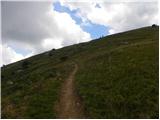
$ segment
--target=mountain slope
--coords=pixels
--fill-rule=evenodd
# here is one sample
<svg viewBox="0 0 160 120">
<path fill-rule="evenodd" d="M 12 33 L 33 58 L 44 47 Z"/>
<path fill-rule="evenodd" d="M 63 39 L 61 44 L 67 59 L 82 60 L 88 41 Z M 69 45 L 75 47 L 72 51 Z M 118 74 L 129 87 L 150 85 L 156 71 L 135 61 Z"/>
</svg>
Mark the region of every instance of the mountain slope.
<svg viewBox="0 0 160 120">
<path fill-rule="evenodd" d="M 52 50 L 32 57 L 6 66 L 2 68 L 2 118 L 56 118 L 57 114 L 54 106 L 56 105 L 60 98 L 60 93 L 62 84 L 74 68 L 73 63 L 74 62 L 79 66 L 75 78 L 76 91 L 84 105 L 84 111 L 86 118 L 158 118 L 158 97 L 159 93 L 158 90 L 159 86 L 158 73 L 159 66 L 158 59 L 158 33 L 159 27 L 145 27 L 138 29 L 129 31 L 104 37 L 87 43 L 82 43 L 66 47 L 56 50 Z"/>
</svg>

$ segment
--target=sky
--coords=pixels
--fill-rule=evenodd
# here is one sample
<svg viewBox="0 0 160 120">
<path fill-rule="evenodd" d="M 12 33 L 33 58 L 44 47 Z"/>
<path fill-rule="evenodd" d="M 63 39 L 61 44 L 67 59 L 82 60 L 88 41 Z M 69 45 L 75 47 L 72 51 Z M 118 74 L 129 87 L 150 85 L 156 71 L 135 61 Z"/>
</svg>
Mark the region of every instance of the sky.
<svg viewBox="0 0 160 120">
<path fill-rule="evenodd" d="M 1 1 L 1 35 L 2 41 L 0 42 L 0 46 L 2 59 L 0 65 L 4 65 L 15 62 L 20 60 L 34 55 L 43 52 L 53 49 L 53 48 L 58 49 L 66 46 L 83 42 L 87 42 L 100 37 L 121 32 L 154 24 L 158 24 L 158 0 L 147 0 L 139 2 L 134 0 L 129 1 L 127 0 L 119 0 L 118 2 L 115 0 L 111 1 L 105 0 L 92 0 L 88 1 L 80 0 L 73 1 L 69 0 L 56 0 L 52 1 Z"/>
</svg>

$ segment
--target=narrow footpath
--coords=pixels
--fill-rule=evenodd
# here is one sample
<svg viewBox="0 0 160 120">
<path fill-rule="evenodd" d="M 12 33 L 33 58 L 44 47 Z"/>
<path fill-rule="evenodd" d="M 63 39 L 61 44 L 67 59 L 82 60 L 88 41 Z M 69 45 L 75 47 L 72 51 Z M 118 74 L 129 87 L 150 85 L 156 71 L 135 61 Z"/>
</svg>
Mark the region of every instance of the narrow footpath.
<svg viewBox="0 0 160 120">
<path fill-rule="evenodd" d="M 60 95 L 60 99 L 58 103 L 57 108 L 58 118 L 65 119 L 69 118 L 71 119 L 78 118 L 76 119 L 80 118 L 84 118 L 83 111 L 83 105 L 82 105 L 80 100 L 76 93 L 75 89 L 74 80 L 75 75 L 78 69 L 78 65 L 76 64 L 75 63 L 73 71 L 71 72 L 69 76 L 64 82 L 62 86 Z"/>
</svg>

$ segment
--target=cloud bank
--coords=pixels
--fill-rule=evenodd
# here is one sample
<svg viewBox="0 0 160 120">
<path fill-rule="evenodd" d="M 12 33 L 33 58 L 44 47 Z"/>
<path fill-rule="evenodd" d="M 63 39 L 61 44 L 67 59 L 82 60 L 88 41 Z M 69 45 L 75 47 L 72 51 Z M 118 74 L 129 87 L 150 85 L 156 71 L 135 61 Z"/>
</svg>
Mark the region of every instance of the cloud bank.
<svg viewBox="0 0 160 120">
<path fill-rule="evenodd" d="M 2 46 L 9 48 L 11 48 L 11 46 L 16 46 L 17 48 L 15 49 L 25 49 L 29 51 L 32 51 L 33 55 L 53 48 L 59 48 L 73 44 L 81 42 L 85 42 L 91 40 L 90 34 L 86 32 L 81 29 L 80 25 L 77 25 L 75 21 L 71 18 L 69 14 L 65 13 L 60 13 L 56 11 L 53 10 L 53 3 L 51 2 L 15 2 L 3 1 L 2 4 Z M 3 64 L 13 62 L 14 58 L 15 57 L 8 56 L 8 54 L 6 54 L 6 49 L 3 49 L 4 54 L 3 55 L 4 59 L 3 60 Z M 15 52 L 12 48 L 8 51 L 13 51 L 9 54 L 11 54 Z"/>
<path fill-rule="evenodd" d="M 106 2 L 102 0 L 100 2 L 96 1 L 88 2 L 83 1 L 83 2 L 78 1 L 76 2 L 67 2 L 63 0 L 59 0 L 60 4 L 68 8 L 72 11 L 76 10 L 75 15 L 82 20 L 82 24 L 78 24 L 75 19 L 73 19 L 69 13 L 65 12 L 59 12 L 54 10 L 54 6 L 53 2 L 42 2 L 12 1 L 1 1 L 2 39 L 2 44 L 0 44 L 2 51 L 3 59 L 1 65 L 11 63 L 16 61 L 38 53 L 55 48 L 59 48 L 77 43 L 84 42 L 91 40 L 91 34 L 83 30 L 83 26 L 89 26 L 91 23 L 105 26 L 109 34 L 120 32 L 136 28 L 150 25 L 154 24 L 158 24 L 158 1 L 150 2 Z"/>
<path fill-rule="evenodd" d="M 71 10 L 78 10 L 77 14 L 81 19 L 82 17 L 83 21 L 87 23 L 87 21 L 89 21 L 96 24 L 105 25 L 105 26 L 110 28 L 109 31 L 110 34 L 124 31 L 132 29 L 139 27 L 148 26 L 154 24 L 158 24 L 158 1 L 156 2 L 157 1 L 151 2 L 153 1 L 143 2 L 106 2 L 101 0 L 101 2 L 66 2 L 63 0 L 61 0 L 61 4 L 64 6 L 66 6 Z"/>
</svg>

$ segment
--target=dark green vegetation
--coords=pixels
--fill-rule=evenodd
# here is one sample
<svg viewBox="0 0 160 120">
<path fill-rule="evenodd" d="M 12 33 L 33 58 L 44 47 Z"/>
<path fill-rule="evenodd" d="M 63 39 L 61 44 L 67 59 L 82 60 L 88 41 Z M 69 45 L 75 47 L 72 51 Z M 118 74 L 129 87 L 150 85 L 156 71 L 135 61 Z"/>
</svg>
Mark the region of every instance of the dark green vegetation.
<svg viewBox="0 0 160 120">
<path fill-rule="evenodd" d="M 100 40 L 95 40 L 87 43 L 83 43 L 62 48 L 58 50 L 52 50 L 12 64 L 6 66 L 2 68 L 2 118 L 56 118 L 56 114 L 53 107 L 58 99 L 59 92 L 61 85 L 72 69 L 72 62 L 75 61 L 79 67 L 76 77 L 76 85 L 77 91 L 81 98 L 85 108 L 86 117 L 89 118 L 158 118 L 159 114 L 159 102 L 158 98 L 159 94 L 159 84 L 158 71 L 159 67 L 158 40 L 158 35 L 159 27 L 147 27 L 113 35 L 101 38 Z"/>
<path fill-rule="evenodd" d="M 57 58 L 53 58 L 51 57 L 47 54 L 42 54 L 36 56 L 7 66 L 3 68 L 2 69 L 2 118 L 55 118 L 56 116 L 54 112 L 54 102 L 57 100 L 59 91 L 60 85 L 63 81 L 68 75 L 72 69 L 70 64 L 66 64 Z"/>
</svg>

